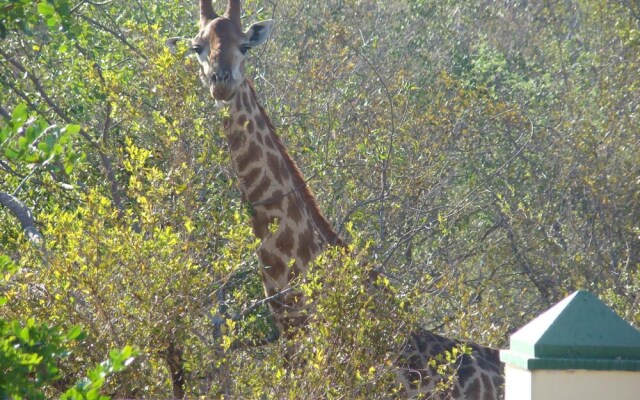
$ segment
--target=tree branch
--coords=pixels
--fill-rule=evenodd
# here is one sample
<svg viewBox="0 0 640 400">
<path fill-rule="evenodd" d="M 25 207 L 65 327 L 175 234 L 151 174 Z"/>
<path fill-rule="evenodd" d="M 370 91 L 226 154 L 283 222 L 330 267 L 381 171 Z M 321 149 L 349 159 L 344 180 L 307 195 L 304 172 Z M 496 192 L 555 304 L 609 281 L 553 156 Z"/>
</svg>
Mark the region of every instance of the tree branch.
<svg viewBox="0 0 640 400">
<path fill-rule="evenodd" d="M 104 150 L 104 146 L 88 134 L 85 129 L 81 129 L 79 133 L 93 147 L 98 151 L 106 177 L 109 182 L 112 198 L 121 218 L 124 213 L 120 187 L 113 169 L 112 162 Z M 72 123 L 71 119 L 53 100 L 47 93 L 39 78 L 29 71 L 18 61 L 0 49 L 0 55 L 18 70 L 26 75 L 27 77 L 35 86 L 39 95 L 52 110 L 66 123 Z M 17 95 L 24 99 L 31 108 L 37 111 L 37 107 L 29 100 L 28 96 L 11 83 L 2 79 L 2 83 L 7 85 L 15 91 Z M 107 108 L 108 117 L 103 128 L 105 132 L 102 138 L 106 138 L 106 132 L 109 128 L 111 124 L 110 116 L 111 112 L 111 108 L 108 103 Z"/>
<path fill-rule="evenodd" d="M 380 242 L 383 243 L 386 239 L 386 225 L 385 200 L 389 195 L 391 190 L 390 188 L 389 179 L 391 160 L 394 149 L 394 140 L 396 132 L 395 121 L 395 114 L 393 97 L 385 81 L 378 70 L 368 58 L 357 47 L 351 47 L 356 54 L 362 58 L 378 79 L 382 86 L 389 103 L 390 125 L 390 131 L 389 140 L 386 157 L 382 160 L 381 185 L 379 215 L 379 230 Z"/>
<path fill-rule="evenodd" d="M 70 119 L 48 95 L 40 80 L 29 71 L 19 62 L 0 49 L 0 55 L 2 55 L 5 60 L 11 64 L 20 71 L 26 74 L 27 78 L 32 81 L 39 93 L 42 98 L 54 111 L 60 118 L 67 123 L 71 123 Z"/>
<path fill-rule="evenodd" d="M 132 45 L 122 33 L 117 32 L 110 28 L 106 26 L 91 18 L 81 14 L 80 17 L 91 24 L 102 30 L 107 32 L 111 34 L 118 39 L 118 40 L 138 54 L 146 60 L 148 58 L 144 54 L 140 53 L 139 49 Z"/>
<path fill-rule="evenodd" d="M 7 122 L 11 121 L 11 116 L 4 107 L 0 106 L 0 114 L 5 120 Z"/>
<path fill-rule="evenodd" d="M 0 192 L 0 204 L 6 208 L 18 219 L 22 226 L 24 232 L 30 241 L 36 244 L 40 244 L 44 238 L 36 227 L 32 213 L 23 203 L 11 194 L 4 192 Z"/>
</svg>

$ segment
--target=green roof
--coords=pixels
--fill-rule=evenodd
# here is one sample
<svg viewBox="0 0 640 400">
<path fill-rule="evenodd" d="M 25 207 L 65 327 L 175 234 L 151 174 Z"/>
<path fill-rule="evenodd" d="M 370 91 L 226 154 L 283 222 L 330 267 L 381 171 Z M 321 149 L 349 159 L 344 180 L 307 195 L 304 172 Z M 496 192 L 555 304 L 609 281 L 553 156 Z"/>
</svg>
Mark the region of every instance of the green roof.
<svg viewBox="0 0 640 400">
<path fill-rule="evenodd" d="M 510 350 L 503 350 L 500 355 L 503 362 L 526 369 L 575 369 L 640 371 L 640 333 L 588 291 L 577 291 L 554 306 L 511 336 L 510 343 Z"/>
</svg>

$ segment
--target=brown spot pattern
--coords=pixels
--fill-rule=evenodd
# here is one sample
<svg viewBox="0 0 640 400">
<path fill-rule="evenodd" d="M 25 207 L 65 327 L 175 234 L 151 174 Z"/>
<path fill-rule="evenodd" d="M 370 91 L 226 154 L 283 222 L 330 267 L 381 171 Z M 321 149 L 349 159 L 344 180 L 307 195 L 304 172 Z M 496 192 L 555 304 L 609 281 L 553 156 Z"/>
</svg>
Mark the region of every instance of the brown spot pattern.
<svg viewBox="0 0 640 400">
<path fill-rule="evenodd" d="M 494 388 L 492 382 L 490 378 L 487 374 L 482 374 L 482 380 L 484 387 L 484 400 L 493 400 L 494 396 Z"/>
<path fill-rule="evenodd" d="M 261 176 L 262 172 L 262 170 L 260 167 L 256 167 L 243 176 L 242 181 L 243 187 L 244 185 L 245 190 L 247 190 L 251 188 L 257 178 Z"/>
<path fill-rule="evenodd" d="M 276 149 L 275 145 L 272 138 L 271 139 L 271 135 L 267 135 L 265 139 L 265 145 L 271 149 L 274 150 Z"/>
<path fill-rule="evenodd" d="M 302 214 L 300 206 L 297 200 L 297 196 L 291 196 L 293 197 L 289 199 L 289 202 L 287 210 L 287 215 L 290 219 L 296 223 L 299 223 L 302 219 Z"/>
<path fill-rule="evenodd" d="M 280 168 L 283 178 L 283 179 L 288 180 L 290 179 L 290 173 L 286 163 L 284 160 L 282 160 Z M 297 187 L 296 189 L 298 189 Z"/>
<path fill-rule="evenodd" d="M 480 392 L 481 388 L 480 381 L 476 379 L 469 385 L 465 392 L 465 396 L 469 398 L 480 398 Z"/>
<path fill-rule="evenodd" d="M 470 380 L 475 379 L 474 375 L 476 371 L 474 367 L 469 365 L 465 365 L 465 363 L 463 363 L 463 364 L 458 370 L 458 380 L 461 386 L 465 387 L 467 385 L 467 381 Z"/>
<path fill-rule="evenodd" d="M 230 135 L 229 135 L 227 139 L 229 144 L 230 149 L 235 152 L 239 150 L 245 142 L 245 137 L 244 132 L 240 131 L 235 131 Z"/>
<path fill-rule="evenodd" d="M 261 248 L 258 252 L 259 257 L 265 269 L 266 274 L 275 279 L 277 279 L 283 275 L 286 271 L 286 266 L 284 262 L 274 254 L 263 248 Z"/>
<path fill-rule="evenodd" d="M 299 236 L 298 249 L 298 255 L 301 262 L 306 266 L 311 260 L 312 255 L 311 248 L 314 239 L 313 230 L 308 226 L 303 233 Z"/>
<path fill-rule="evenodd" d="M 266 238 L 269 234 L 269 226 L 273 219 L 270 219 L 264 212 L 256 211 L 252 218 L 253 231 L 255 236 L 262 240 Z"/>
<path fill-rule="evenodd" d="M 292 255 L 292 251 L 294 244 L 294 239 L 293 232 L 291 228 L 287 226 L 283 231 L 279 233 L 275 244 L 278 249 L 284 254 L 290 257 Z"/>
<path fill-rule="evenodd" d="M 271 185 L 271 181 L 266 174 L 257 186 L 252 192 L 248 194 L 248 198 L 249 202 L 254 203 L 262 199 L 265 193 Z"/>
<path fill-rule="evenodd" d="M 278 209 L 284 209 L 285 207 L 284 203 L 287 201 L 286 197 L 281 190 L 275 190 L 270 197 L 270 198 L 263 206 L 267 209 L 271 210 Z"/>
<path fill-rule="evenodd" d="M 251 163 L 256 162 L 261 160 L 263 155 L 263 151 L 261 147 L 254 142 L 250 142 L 249 146 L 245 152 L 237 157 L 238 168 L 239 172 L 244 171 Z"/>
<path fill-rule="evenodd" d="M 247 118 L 245 114 L 241 114 L 237 119 L 237 123 L 240 127 L 244 128 L 246 123 L 247 123 Z"/>
<path fill-rule="evenodd" d="M 267 164 L 268 168 L 271 172 L 276 180 L 282 185 L 284 183 L 281 169 L 280 168 L 280 159 L 274 154 L 268 152 L 267 159 Z"/>
<path fill-rule="evenodd" d="M 264 145 L 264 141 L 262 133 L 258 132 L 257 131 L 255 136 L 254 136 L 256 141 L 260 143 L 260 145 Z"/>
<path fill-rule="evenodd" d="M 266 127 L 266 123 L 264 117 L 261 115 L 257 115 L 255 118 L 256 123 L 259 130 L 264 131 Z"/>
<path fill-rule="evenodd" d="M 242 96 L 242 100 L 245 108 L 249 114 L 253 114 L 253 108 L 252 106 L 248 95 L 247 92 L 243 92 Z"/>
</svg>

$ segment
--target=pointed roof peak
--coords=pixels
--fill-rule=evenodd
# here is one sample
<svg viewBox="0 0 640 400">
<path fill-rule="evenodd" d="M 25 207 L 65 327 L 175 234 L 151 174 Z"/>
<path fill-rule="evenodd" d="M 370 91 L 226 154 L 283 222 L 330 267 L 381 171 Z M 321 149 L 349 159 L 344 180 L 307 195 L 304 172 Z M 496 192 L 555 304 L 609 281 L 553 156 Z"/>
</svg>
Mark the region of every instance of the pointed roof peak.
<svg viewBox="0 0 640 400">
<path fill-rule="evenodd" d="M 621 361 L 628 360 L 635 364 L 634 370 L 640 368 L 640 333 L 592 294 L 586 291 L 576 291 L 529 323 L 511 336 L 509 354 L 516 354 L 529 360 L 599 360 Z"/>
</svg>

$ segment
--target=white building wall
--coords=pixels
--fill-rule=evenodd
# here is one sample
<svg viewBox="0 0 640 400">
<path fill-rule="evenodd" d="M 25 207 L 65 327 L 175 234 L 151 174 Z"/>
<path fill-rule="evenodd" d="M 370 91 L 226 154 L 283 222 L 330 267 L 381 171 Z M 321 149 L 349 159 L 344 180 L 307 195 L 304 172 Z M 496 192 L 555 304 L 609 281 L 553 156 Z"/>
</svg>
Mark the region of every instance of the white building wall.
<svg viewBox="0 0 640 400">
<path fill-rule="evenodd" d="M 627 371 L 599 371 L 577 370 L 539 370 L 527 371 L 508 365 L 505 370 L 506 376 L 505 400 L 640 400 L 640 371 L 633 372 Z"/>
</svg>

